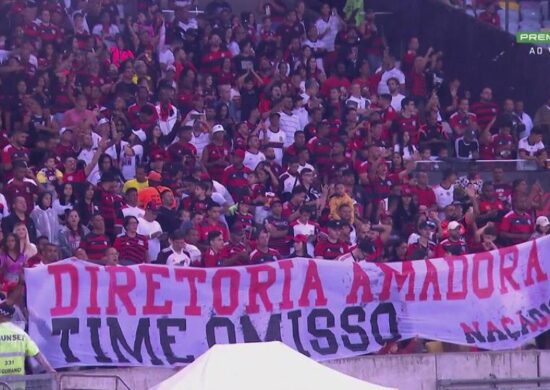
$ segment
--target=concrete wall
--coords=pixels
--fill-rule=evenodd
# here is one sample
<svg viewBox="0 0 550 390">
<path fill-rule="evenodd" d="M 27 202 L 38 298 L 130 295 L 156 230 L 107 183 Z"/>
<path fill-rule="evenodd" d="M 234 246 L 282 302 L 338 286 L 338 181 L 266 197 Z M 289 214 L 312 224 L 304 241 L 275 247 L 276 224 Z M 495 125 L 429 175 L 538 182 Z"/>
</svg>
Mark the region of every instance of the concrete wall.
<svg viewBox="0 0 550 390">
<path fill-rule="evenodd" d="M 513 378 L 521 378 L 550 377 L 550 351 L 510 351 L 503 352 L 454 353 L 432 354 L 369 356 L 331 361 L 323 363 L 329 367 L 357 378 L 383 385 L 395 387 L 404 390 L 436 390 L 436 380 L 441 379 L 488 379 L 495 377 L 500 379 Z M 96 370 L 77 371 L 72 373 L 87 375 L 99 374 L 120 376 L 132 390 L 145 390 L 174 374 L 178 370 L 157 368 L 126 368 L 122 369 Z M 114 389 L 113 382 L 106 379 L 78 377 L 73 379 L 65 377 L 63 388 L 97 390 Z M 521 389 L 530 388 L 522 385 Z"/>
</svg>

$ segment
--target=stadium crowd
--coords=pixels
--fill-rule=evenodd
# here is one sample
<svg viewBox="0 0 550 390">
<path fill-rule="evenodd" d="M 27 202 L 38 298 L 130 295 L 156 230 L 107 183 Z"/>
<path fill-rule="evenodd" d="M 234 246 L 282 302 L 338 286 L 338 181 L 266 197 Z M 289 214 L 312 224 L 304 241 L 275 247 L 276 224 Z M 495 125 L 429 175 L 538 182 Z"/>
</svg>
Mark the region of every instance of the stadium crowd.
<svg viewBox="0 0 550 390">
<path fill-rule="evenodd" d="M 406 51 L 397 58 L 392 55 L 373 11 L 360 9 L 361 2 L 348 1 L 344 7 L 322 1 L 315 10 L 298 0 L 293 8 L 281 0 L 261 0 L 258 10 L 236 14 L 228 1 L 214 0 L 202 11 L 185 1 L 168 2 L 162 9 L 156 1 L 117 2 L 113 1 L 4 0 L 0 2 L 0 104 L 2 163 L 0 277 L 5 291 L 21 282 L 23 268 L 74 257 L 105 265 L 151 263 L 173 266 L 214 267 L 256 264 L 291 257 L 312 257 L 329 260 L 391 262 L 479 252 L 529 240 L 549 233 L 550 221 L 537 213 L 544 192 L 540 184 L 529 185 L 523 178 L 511 182 L 501 167 L 494 168 L 491 180 L 482 180 L 475 165 L 463 176 L 446 169 L 435 187 L 417 162 L 524 159 L 545 170 L 550 136 L 550 100 L 530 119 L 521 101 L 493 95 L 490 87 L 480 85 L 478 91 L 465 91 L 460 80 L 445 73 L 445 53 L 422 46 L 416 37 L 411 37 Z"/>
</svg>

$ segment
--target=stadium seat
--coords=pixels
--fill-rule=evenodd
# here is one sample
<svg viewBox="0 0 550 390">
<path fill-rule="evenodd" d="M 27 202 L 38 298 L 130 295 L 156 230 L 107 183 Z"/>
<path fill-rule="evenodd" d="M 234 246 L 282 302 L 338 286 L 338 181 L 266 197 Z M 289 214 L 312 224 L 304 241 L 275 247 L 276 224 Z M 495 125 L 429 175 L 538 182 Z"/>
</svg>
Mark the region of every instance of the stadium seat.
<svg viewBox="0 0 550 390">
<path fill-rule="evenodd" d="M 540 2 L 532 2 L 524 2 L 520 3 L 520 10 L 521 20 L 524 21 L 528 20 L 533 21 L 540 21 L 542 18 L 542 14 Z"/>
<path fill-rule="evenodd" d="M 543 0 L 545 1 L 541 1 L 541 10 L 543 19 L 547 20 L 550 19 L 549 10 L 549 1 L 547 0 Z"/>
<path fill-rule="evenodd" d="M 519 14 L 518 10 L 514 10 L 510 9 L 509 12 L 509 21 L 512 22 L 518 23 L 519 21 Z M 497 12 L 500 18 L 502 24 L 505 20 L 505 10 L 503 9 L 499 9 Z"/>
<path fill-rule="evenodd" d="M 529 32 L 536 32 L 540 31 L 541 27 L 541 24 L 539 23 L 531 22 L 527 21 L 529 22 L 521 22 L 519 25 L 518 31 Z"/>
</svg>

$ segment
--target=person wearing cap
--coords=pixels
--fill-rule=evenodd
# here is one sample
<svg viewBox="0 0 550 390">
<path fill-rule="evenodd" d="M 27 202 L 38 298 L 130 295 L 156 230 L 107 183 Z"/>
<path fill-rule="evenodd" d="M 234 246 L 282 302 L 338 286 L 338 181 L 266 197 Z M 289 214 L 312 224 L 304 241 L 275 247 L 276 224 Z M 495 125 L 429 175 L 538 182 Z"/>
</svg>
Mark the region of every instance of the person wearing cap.
<svg viewBox="0 0 550 390">
<path fill-rule="evenodd" d="M 256 241 L 256 249 L 250 253 L 250 264 L 259 264 L 276 261 L 282 259 L 282 257 L 278 251 L 274 249 L 269 247 L 269 232 L 264 229 L 259 231 Z"/>
<path fill-rule="evenodd" d="M 245 197 L 250 195 L 250 189 L 248 185 L 248 175 L 253 172 L 247 167 L 243 163 L 245 156 L 245 152 L 241 148 L 234 151 L 232 158 L 233 163 L 224 169 L 221 183 L 225 186 L 232 196 L 235 202 L 240 202 Z"/>
<path fill-rule="evenodd" d="M 341 232 L 343 225 L 340 220 L 330 220 L 327 224 L 327 233 L 326 238 L 320 238 L 314 248 L 314 257 L 322 259 L 333 260 L 341 256 L 349 251 L 348 245 L 340 240 Z"/>
<path fill-rule="evenodd" d="M 539 216 L 536 220 L 534 233 L 531 235 L 530 239 L 532 240 L 540 238 L 549 234 L 550 230 L 550 221 L 548 217 L 546 216 Z"/>
<path fill-rule="evenodd" d="M 452 255 L 457 256 L 462 255 L 467 253 L 467 248 L 466 243 L 461 237 L 461 232 L 462 226 L 459 222 L 455 221 L 450 221 L 447 226 L 448 238 L 444 239 L 436 246 L 435 251 L 435 257 L 444 257 Z"/>
<path fill-rule="evenodd" d="M 417 242 L 409 243 L 406 256 L 407 260 L 417 260 L 433 258 L 436 244 L 432 241 L 430 239 L 431 234 L 437 227 L 433 222 L 429 221 L 424 221 L 419 223 L 418 230 L 418 238 Z"/>
<path fill-rule="evenodd" d="M 222 125 L 218 124 L 213 126 L 211 131 L 212 137 L 211 143 L 206 146 L 201 156 L 202 162 L 211 178 L 222 183 L 224 170 L 230 163 L 229 159 L 230 157 L 230 151 L 228 145 L 225 140 L 225 130 Z"/>
<path fill-rule="evenodd" d="M 138 204 L 140 207 L 144 207 L 151 202 L 160 207 L 162 204 L 161 194 L 166 191 L 173 191 L 168 187 L 160 185 L 163 178 L 161 174 L 156 171 L 152 170 L 147 176 L 148 187 L 140 189 L 138 192 Z M 175 207 L 175 204 L 171 207 Z"/>
<path fill-rule="evenodd" d="M 148 259 L 156 259 L 160 252 L 161 246 L 160 242 L 163 237 L 164 233 L 161 226 L 157 220 L 159 207 L 155 202 L 149 202 L 145 207 L 145 212 L 144 216 L 138 218 L 138 222 L 137 233 L 147 238 L 148 242 Z"/>
<path fill-rule="evenodd" d="M 10 298 L 1 300 L 0 305 L 0 382 L 3 376 L 19 376 L 25 375 L 25 358 L 28 356 L 36 359 L 48 373 L 56 373 L 56 371 L 41 352 L 36 344 L 24 330 L 14 324 L 10 321 L 14 315 L 16 311 Z"/>
</svg>

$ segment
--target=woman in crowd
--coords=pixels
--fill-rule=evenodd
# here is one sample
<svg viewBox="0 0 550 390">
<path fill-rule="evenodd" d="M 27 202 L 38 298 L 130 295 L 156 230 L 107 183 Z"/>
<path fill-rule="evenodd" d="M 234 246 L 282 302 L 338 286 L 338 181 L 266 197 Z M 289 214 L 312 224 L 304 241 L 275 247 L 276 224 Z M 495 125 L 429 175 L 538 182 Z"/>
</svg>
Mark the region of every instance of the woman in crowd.
<svg viewBox="0 0 550 390">
<path fill-rule="evenodd" d="M 20 246 L 20 242 L 14 233 L 8 233 L 2 241 L 0 256 L 0 273 L 1 277 L 0 280 L 4 285 L 3 290 L 5 291 L 13 287 L 18 284 L 23 272 L 23 269 L 26 264 L 28 257 L 23 254 Z"/>
<path fill-rule="evenodd" d="M 17 238 L 19 242 L 19 246 L 22 254 L 28 259 L 37 254 L 37 248 L 35 244 L 31 243 L 28 231 L 26 225 L 23 223 L 18 223 L 14 225 L 14 230 L 13 232 Z"/>
<path fill-rule="evenodd" d="M 61 228 L 58 235 L 59 239 L 59 246 L 61 253 L 63 259 L 74 255 L 76 250 L 79 248 L 81 240 L 91 231 L 85 226 L 83 226 L 81 219 L 77 210 L 73 209 L 68 211 L 65 218 L 66 222 L 64 227 Z"/>
</svg>

